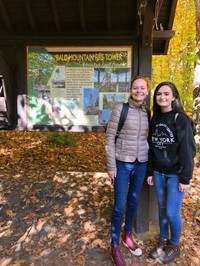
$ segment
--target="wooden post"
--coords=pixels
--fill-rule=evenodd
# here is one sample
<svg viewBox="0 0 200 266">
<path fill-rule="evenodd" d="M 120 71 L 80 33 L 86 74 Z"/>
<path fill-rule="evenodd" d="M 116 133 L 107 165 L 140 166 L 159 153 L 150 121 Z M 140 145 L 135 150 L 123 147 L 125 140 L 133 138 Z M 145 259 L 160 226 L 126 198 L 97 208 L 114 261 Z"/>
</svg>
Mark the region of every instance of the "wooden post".
<svg viewBox="0 0 200 266">
<path fill-rule="evenodd" d="M 153 45 L 153 28 L 155 16 L 155 1 L 148 1 L 144 14 L 142 24 L 141 26 L 140 43 L 138 46 L 138 75 L 145 75 L 151 78 L 152 63 Z M 157 205 L 156 198 L 154 190 L 150 191 L 150 187 L 145 179 L 139 202 L 135 222 L 135 229 L 136 233 L 141 233 L 149 231 L 149 223 L 150 217 L 157 217 Z M 147 104 L 150 104 L 150 95 L 147 100 Z M 150 211 L 155 210 L 155 213 L 150 215 Z"/>
</svg>

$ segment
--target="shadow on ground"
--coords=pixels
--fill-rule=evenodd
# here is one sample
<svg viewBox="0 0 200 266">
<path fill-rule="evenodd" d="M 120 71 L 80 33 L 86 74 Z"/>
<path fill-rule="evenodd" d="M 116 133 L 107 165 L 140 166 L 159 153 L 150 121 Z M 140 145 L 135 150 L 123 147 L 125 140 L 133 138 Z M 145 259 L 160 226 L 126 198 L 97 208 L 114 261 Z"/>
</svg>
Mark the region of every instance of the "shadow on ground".
<svg viewBox="0 0 200 266">
<path fill-rule="evenodd" d="M 113 265 L 110 259 L 110 218 L 112 210 L 113 198 L 113 189 L 107 174 L 103 173 L 58 172 L 54 175 L 37 173 L 37 177 L 17 174 L 12 176 L 0 174 L 0 201 L 1 205 L 0 210 L 0 266 L 14 265 L 47 266 L 69 266 L 88 265 L 109 266 Z M 128 265 L 161 265 L 159 261 L 151 261 L 146 258 L 149 250 L 155 244 L 155 240 L 148 240 L 140 234 L 140 243 L 145 254 L 138 258 L 132 256 L 125 247 L 122 247 Z M 199 265 L 197 264 L 191 264 L 191 258 L 186 256 L 184 252 L 176 262 L 170 265 Z"/>
</svg>

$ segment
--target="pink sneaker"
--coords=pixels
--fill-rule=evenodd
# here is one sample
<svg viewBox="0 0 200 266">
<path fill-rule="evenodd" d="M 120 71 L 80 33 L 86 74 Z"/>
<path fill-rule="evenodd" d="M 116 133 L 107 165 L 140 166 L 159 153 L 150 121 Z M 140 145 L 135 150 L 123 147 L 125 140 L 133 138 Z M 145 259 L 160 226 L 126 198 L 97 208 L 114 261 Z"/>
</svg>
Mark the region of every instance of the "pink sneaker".
<svg viewBox="0 0 200 266">
<path fill-rule="evenodd" d="M 127 265 L 122 255 L 120 250 L 119 245 L 114 245 L 116 246 L 111 247 L 111 257 L 115 266 L 125 266 Z"/>
<path fill-rule="evenodd" d="M 142 255 L 142 251 L 140 247 L 138 245 L 133 239 L 132 234 L 132 232 L 127 232 L 123 233 L 122 237 L 122 241 L 125 246 L 129 249 L 132 254 L 136 256 L 140 256 Z"/>
</svg>

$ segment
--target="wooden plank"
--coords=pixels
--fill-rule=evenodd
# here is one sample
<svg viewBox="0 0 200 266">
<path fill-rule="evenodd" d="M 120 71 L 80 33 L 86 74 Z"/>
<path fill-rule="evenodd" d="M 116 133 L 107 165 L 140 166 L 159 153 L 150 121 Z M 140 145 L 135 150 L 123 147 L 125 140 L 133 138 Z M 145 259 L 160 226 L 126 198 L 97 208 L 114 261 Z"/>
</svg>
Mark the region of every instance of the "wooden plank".
<svg viewBox="0 0 200 266">
<path fill-rule="evenodd" d="M 55 22 L 56 27 L 59 32 L 61 29 L 59 16 L 56 3 L 55 0 L 51 0 L 51 4 L 53 15 Z"/>
<path fill-rule="evenodd" d="M 111 4 L 110 0 L 106 0 L 106 8 L 107 22 L 107 29 L 110 30 L 111 28 Z"/>
<path fill-rule="evenodd" d="M 85 16 L 84 9 L 84 5 L 83 0 L 79 0 L 79 11 L 80 17 L 81 27 L 85 32 L 86 28 Z"/>
<path fill-rule="evenodd" d="M 24 0 L 24 4 L 26 9 L 27 14 L 31 27 L 34 31 L 37 31 L 37 27 L 35 22 L 33 14 L 31 9 L 30 4 L 28 0 Z"/>
<path fill-rule="evenodd" d="M 175 31 L 169 30 L 160 30 L 158 31 L 154 30 L 153 33 L 153 40 L 169 40 L 175 35 Z"/>
<path fill-rule="evenodd" d="M 138 205 L 136 217 L 135 222 L 135 229 L 136 233 L 147 232 L 149 231 L 149 221 L 150 205 L 152 205 L 152 203 L 150 200 L 150 188 L 145 179 L 144 183 L 143 188 Z M 138 75 L 145 75 L 151 78 L 152 58 L 152 51 L 153 47 L 149 45 L 145 46 L 142 46 L 144 47 L 139 46 L 138 51 Z M 147 100 L 147 102 L 148 106 L 150 103 L 150 94 Z"/>
<path fill-rule="evenodd" d="M 145 10 L 145 12 L 142 25 L 143 30 L 142 31 L 142 47 L 146 47 L 154 45 L 153 44 L 153 29 L 155 17 L 155 7 L 156 1 L 148 1 Z"/>
<path fill-rule="evenodd" d="M 12 28 L 10 17 L 9 19 L 8 13 L 2 0 L 0 0 L 0 16 L 2 17 L 3 21 L 6 26 L 7 29 L 11 31 L 13 31 L 13 26 Z"/>
<path fill-rule="evenodd" d="M 135 222 L 135 229 L 136 233 L 141 233 L 150 231 L 149 230 L 149 211 L 150 199 L 150 195 L 149 186 L 145 180 L 143 187 L 137 209 L 137 212 Z"/>
</svg>

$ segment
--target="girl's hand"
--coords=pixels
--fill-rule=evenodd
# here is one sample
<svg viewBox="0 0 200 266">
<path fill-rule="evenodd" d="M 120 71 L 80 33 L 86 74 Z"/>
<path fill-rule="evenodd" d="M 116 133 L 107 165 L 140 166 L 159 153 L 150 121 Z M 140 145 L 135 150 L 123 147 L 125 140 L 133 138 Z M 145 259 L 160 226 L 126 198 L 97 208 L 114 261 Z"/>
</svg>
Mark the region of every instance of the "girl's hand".
<svg viewBox="0 0 200 266">
<path fill-rule="evenodd" d="M 153 178 L 153 176 L 148 176 L 147 181 L 147 182 L 150 186 L 154 185 Z"/>
<path fill-rule="evenodd" d="M 114 181 L 114 180 L 116 176 L 116 171 L 112 171 L 108 172 L 108 174 L 111 179 L 111 182 L 113 185 Z"/>
<path fill-rule="evenodd" d="M 179 183 L 179 191 L 182 192 L 187 192 L 190 188 L 190 184 L 183 184 Z"/>
</svg>

